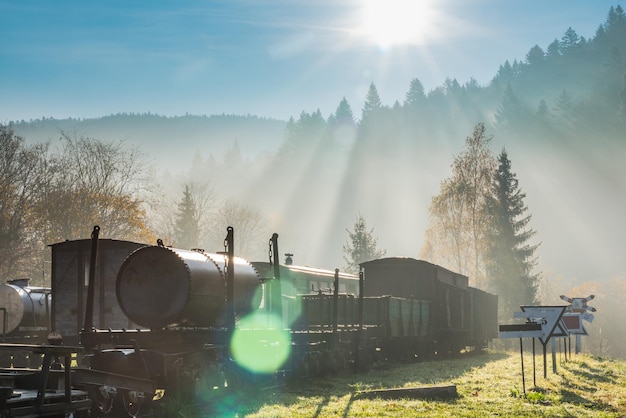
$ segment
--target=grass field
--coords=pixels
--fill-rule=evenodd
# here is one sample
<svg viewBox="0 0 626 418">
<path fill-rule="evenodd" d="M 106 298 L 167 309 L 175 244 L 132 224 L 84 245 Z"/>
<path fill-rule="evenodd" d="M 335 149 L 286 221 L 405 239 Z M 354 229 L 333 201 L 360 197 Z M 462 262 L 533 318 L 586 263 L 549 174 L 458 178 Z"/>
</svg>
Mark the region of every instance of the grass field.
<svg viewBox="0 0 626 418">
<path fill-rule="evenodd" d="M 547 378 L 543 378 L 543 358 L 539 349 L 536 358 L 536 387 L 533 381 L 533 358 L 531 354 L 524 355 L 526 393 L 522 388 L 521 361 L 519 352 L 490 352 L 452 359 L 406 364 L 384 365 L 363 373 L 311 379 L 249 393 L 244 397 L 228 398 L 210 412 L 178 410 L 180 416 L 265 417 L 492 417 L 626 417 L 626 361 L 595 357 L 579 354 L 566 359 L 563 355 L 557 355 L 557 374 L 553 373 L 551 357 L 548 353 Z M 395 399 L 361 399 L 358 395 L 363 391 L 379 389 L 438 386 L 456 385 L 458 397 L 451 400 Z"/>
</svg>

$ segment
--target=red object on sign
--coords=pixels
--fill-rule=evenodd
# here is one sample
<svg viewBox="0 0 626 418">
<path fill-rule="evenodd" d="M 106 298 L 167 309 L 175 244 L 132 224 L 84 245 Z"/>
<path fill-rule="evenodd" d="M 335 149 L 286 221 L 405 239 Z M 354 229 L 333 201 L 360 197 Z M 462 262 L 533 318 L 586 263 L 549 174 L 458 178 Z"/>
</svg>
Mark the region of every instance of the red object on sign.
<svg viewBox="0 0 626 418">
<path fill-rule="evenodd" d="M 582 314 L 578 313 L 567 313 L 562 316 L 562 321 L 565 326 L 566 330 L 571 334 L 577 334 L 588 335 L 584 327 L 582 319 Z"/>
<path fill-rule="evenodd" d="M 580 329 L 581 327 L 581 319 L 580 315 L 575 314 L 577 315 L 564 315 L 562 319 L 565 325 L 568 330 Z"/>
</svg>

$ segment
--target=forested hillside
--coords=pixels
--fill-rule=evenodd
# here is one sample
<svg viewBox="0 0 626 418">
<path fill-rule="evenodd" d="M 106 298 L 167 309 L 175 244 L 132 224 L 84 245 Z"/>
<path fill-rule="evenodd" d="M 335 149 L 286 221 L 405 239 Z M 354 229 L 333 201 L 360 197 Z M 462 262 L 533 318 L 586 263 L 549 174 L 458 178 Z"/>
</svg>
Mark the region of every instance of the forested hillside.
<svg viewBox="0 0 626 418">
<path fill-rule="evenodd" d="M 626 127 L 626 18 L 622 7 L 611 8 L 593 36 L 585 39 L 571 27 L 547 46 L 531 45 L 525 57 L 502 63 L 488 86 L 448 79 L 440 86 L 426 93 L 418 78 L 413 79 L 403 98 L 384 98 L 373 82 L 363 104 L 338 103 L 337 111 L 331 115 L 304 111 L 288 122 L 245 116 L 190 116 L 168 117 L 149 114 L 121 114 L 86 120 L 45 119 L 13 122 L 13 129 L 29 142 L 58 138 L 58 131 L 75 131 L 94 138 L 136 144 L 153 159 L 157 167 L 175 175 L 193 172 L 193 178 L 208 181 L 223 194 L 235 196 L 274 214 L 285 223 L 279 226 L 307 242 L 306 249 L 293 244 L 308 263 L 340 264 L 345 230 L 357 213 L 361 212 L 380 233 L 382 245 L 391 251 L 415 256 L 422 244 L 429 201 L 448 172 L 453 154 L 457 154 L 476 123 L 484 123 L 493 137 L 492 146 L 495 154 L 505 146 L 525 192 L 549 267 L 585 278 L 623 272 L 619 231 L 626 230 L 620 207 L 625 207 L 624 142 Z M 328 202 L 315 214 L 326 228 L 309 229 L 311 224 L 305 209 Z M 230 162 L 222 159 L 229 152 Z"/>
<path fill-rule="evenodd" d="M 220 157 L 236 143 L 242 149 L 246 156 L 255 157 L 262 153 L 270 153 L 275 151 L 282 141 L 285 122 L 249 115 L 213 115 L 209 116 L 189 115 L 168 117 L 149 113 L 143 114 L 118 114 L 92 119 L 63 119 L 45 118 L 29 121 L 13 121 L 13 129 L 29 142 L 44 142 L 59 138 L 59 131 L 75 132 L 95 138 L 111 141 L 124 141 L 137 145 L 154 159 L 157 164 L 165 164 L 173 171 L 184 170 L 196 152 Z"/>
<path fill-rule="evenodd" d="M 626 262 L 623 256 L 626 200 L 626 16 L 621 6 L 611 7 L 593 36 L 582 37 L 571 27 L 547 45 L 530 45 L 526 56 L 502 63 L 488 85 L 452 79 L 427 92 L 417 74 L 407 87 L 405 97 L 389 98 L 372 82 L 363 103 L 348 103 L 338 91 L 336 112 L 325 116 L 318 110 L 297 110 L 289 121 L 260 118 L 254 115 L 166 116 L 151 114 L 120 114 L 91 119 L 43 119 L 10 122 L 2 130 L 3 160 L 33 176 L 4 190 L 1 221 L 11 219 L 11 228 L 2 229 L 5 253 L 16 259 L 5 257 L 13 275 L 19 265 L 38 271 L 44 261 L 27 259 L 35 242 L 40 253 L 50 241 L 78 238 L 105 214 L 113 227 L 103 228 L 104 236 L 129 240 L 122 232 L 133 230 L 136 237 L 161 237 L 172 245 L 191 246 L 220 251 L 226 224 L 236 224 L 239 254 L 251 259 L 267 258 L 267 241 L 272 232 L 279 232 L 282 250 L 294 254 L 295 263 L 331 269 L 344 267 L 343 248 L 355 218 L 364 219 L 376 235 L 379 247 L 391 256 L 424 257 L 433 199 L 453 172 L 452 166 L 477 126 L 485 127 L 485 143 L 493 157 L 505 150 L 522 194 L 533 238 L 542 300 L 552 301 L 567 289 L 598 294 L 597 301 L 612 309 L 623 309 L 623 288 Z M 193 208 L 196 242 L 190 242 L 175 222 Z M 623 348 L 624 324 L 602 322 L 620 337 L 608 343 Z M 51 148 L 24 149 L 24 144 L 40 144 L 50 141 Z M 133 228 L 118 224 L 121 218 L 127 219 Z M 116 175 L 121 184 L 105 184 Z M 148 156 L 146 162 L 128 147 Z M 106 212 L 113 198 L 118 206 Z M 30 166 L 20 166 L 20 154 Z M 115 216 L 122 206 L 126 217 Z M 607 344 L 602 334 L 595 342 Z M 457 182 L 461 194 L 465 185 Z"/>
</svg>

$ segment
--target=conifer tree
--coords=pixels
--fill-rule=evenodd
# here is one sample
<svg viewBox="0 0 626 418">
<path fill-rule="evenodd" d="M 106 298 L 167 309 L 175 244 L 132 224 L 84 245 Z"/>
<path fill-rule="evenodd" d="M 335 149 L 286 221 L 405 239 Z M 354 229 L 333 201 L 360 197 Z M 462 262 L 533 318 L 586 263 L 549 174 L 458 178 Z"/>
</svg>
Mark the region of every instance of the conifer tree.
<svg viewBox="0 0 626 418">
<path fill-rule="evenodd" d="M 558 118 L 565 129 L 572 129 L 576 122 L 576 117 L 574 107 L 574 102 L 565 89 L 563 89 L 560 94 L 557 98 L 553 110 L 556 118 Z"/>
<path fill-rule="evenodd" d="M 189 185 L 185 185 L 182 198 L 177 207 L 177 211 L 175 217 L 175 225 L 174 229 L 175 239 L 175 245 L 180 248 L 190 249 L 198 246 L 200 237 L 200 216 L 195 198 Z"/>
<path fill-rule="evenodd" d="M 518 131 L 527 125 L 531 116 L 531 112 L 518 96 L 514 92 L 510 83 L 507 83 L 502 100 L 495 114 L 495 118 L 498 129 L 505 129 L 511 131 Z"/>
<path fill-rule="evenodd" d="M 553 59 L 560 56 L 560 45 L 559 41 L 555 38 L 548 46 L 546 52 L 546 57 Z"/>
<path fill-rule="evenodd" d="M 359 264 L 363 262 L 383 257 L 386 253 L 386 250 L 377 249 L 377 240 L 373 234 L 373 228 L 368 231 L 365 217 L 359 214 L 356 218 L 353 231 L 345 230 L 348 232 L 349 238 L 343 247 L 344 257 L 346 263 L 346 271 L 357 275 L 359 269 Z"/>
<path fill-rule="evenodd" d="M 541 99 L 538 106 L 536 111 L 536 115 L 539 119 L 543 121 L 548 120 L 548 119 L 551 115 L 546 102 L 544 101 L 546 100 Z"/>
<path fill-rule="evenodd" d="M 580 36 L 576 32 L 575 30 L 569 27 L 564 34 L 559 45 L 560 45 L 560 51 L 562 55 L 570 51 L 580 44 L 581 40 Z"/>
<path fill-rule="evenodd" d="M 488 238 L 488 247 L 485 257 L 485 262 L 489 286 L 499 297 L 500 316 L 507 317 L 521 305 L 531 305 L 537 302 L 537 288 L 539 276 L 533 273 L 536 262 L 534 254 L 538 246 L 529 244 L 529 240 L 535 235 L 535 231 L 529 228 L 531 216 L 527 214 L 527 208 L 524 203 L 525 193 L 522 192 L 515 174 L 511 170 L 511 163 L 504 148 L 498 158 L 498 166 L 493 183 L 493 193 L 489 200 L 488 208 L 491 215 L 491 228 Z"/>
<path fill-rule="evenodd" d="M 507 59 L 504 64 L 500 66 L 496 75 L 491 82 L 491 86 L 496 87 L 501 87 L 506 85 L 514 80 L 515 73 L 513 68 Z"/>
<path fill-rule="evenodd" d="M 354 123 L 354 117 L 352 109 L 345 97 L 343 97 L 338 106 L 332 118 L 333 122 L 337 124 L 341 124 L 345 123 L 352 124 Z"/>
<path fill-rule="evenodd" d="M 278 153 L 280 158 L 284 160 L 289 160 L 315 148 L 324 137 L 326 132 L 327 124 L 322 115 L 319 109 L 312 113 L 302 111 L 297 122 L 292 117 L 288 122 L 285 129 L 286 135 L 286 139 Z"/>
<path fill-rule="evenodd" d="M 374 112 L 382 107 L 382 103 L 378 93 L 376 87 L 372 81 L 369 88 L 364 106 L 362 110 L 362 116 L 361 121 L 362 123 L 367 120 L 368 117 Z"/>
<path fill-rule="evenodd" d="M 415 78 L 411 80 L 408 92 L 406 94 L 404 102 L 404 106 L 408 108 L 415 108 L 421 106 L 426 100 L 425 92 L 424 87 L 422 83 L 419 79 Z"/>
<path fill-rule="evenodd" d="M 535 44 L 529 51 L 526 55 L 526 64 L 533 66 L 537 66 L 543 64 L 545 61 L 545 53 L 542 48 Z"/>
</svg>

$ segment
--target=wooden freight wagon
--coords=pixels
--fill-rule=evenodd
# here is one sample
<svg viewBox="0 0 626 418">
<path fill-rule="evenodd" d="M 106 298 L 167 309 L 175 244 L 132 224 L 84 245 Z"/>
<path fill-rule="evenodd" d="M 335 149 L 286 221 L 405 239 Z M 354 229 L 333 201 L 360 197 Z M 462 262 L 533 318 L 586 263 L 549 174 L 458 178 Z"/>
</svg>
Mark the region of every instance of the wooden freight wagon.
<svg viewBox="0 0 626 418">
<path fill-rule="evenodd" d="M 316 294 L 314 295 L 298 295 L 296 299 L 301 308 L 301 314 L 299 319 L 294 324 L 294 329 L 316 327 L 328 329 L 333 329 L 335 324 L 334 320 L 335 298 L 333 294 Z M 337 327 L 355 327 L 358 323 L 358 318 L 357 303 L 354 295 L 346 294 L 337 294 Z"/>
<path fill-rule="evenodd" d="M 368 297 L 381 296 L 387 294 L 397 297 L 410 298 L 432 302 L 431 316 L 432 320 L 432 339 L 434 351 L 439 353 L 458 352 L 469 346 L 473 342 L 471 336 L 474 327 L 472 300 L 467 276 L 453 272 L 440 266 L 421 260 L 403 257 L 390 257 L 365 262 L 360 264 L 364 277 L 364 295 Z"/>
<path fill-rule="evenodd" d="M 368 297 L 364 298 L 364 324 L 367 326 L 373 326 L 384 327 L 385 333 L 385 337 L 416 337 L 421 338 L 429 336 L 431 331 L 431 314 L 430 316 L 431 303 L 427 301 L 394 297 L 390 296 L 383 296 L 381 297 Z"/>
<path fill-rule="evenodd" d="M 51 280 L 52 284 L 51 323 L 52 331 L 61 334 L 66 345 L 77 345 L 79 341 L 79 335 L 84 326 L 91 253 L 91 239 L 86 239 L 61 242 L 50 245 L 52 253 L 52 265 Z M 131 329 L 136 327 L 126 317 L 119 306 L 116 295 L 116 284 L 117 274 L 124 260 L 135 250 L 146 245 L 134 242 L 106 239 L 100 239 L 98 246 L 98 254 L 96 274 L 97 296 L 94 301 L 94 327 L 104 329 Z"/>
<path fill-rule="evenodd" d="M 498 338 L 498 320 L 497 316 L 498 308 L 498 298 L 497 296 L 476 288 L 470 288 L 470 293 L 472 310 L 471 314 L 472 326 L 472 332 L 471 336 L 474 347 L 485 348 L 490 340 Z"/>
</svg>

